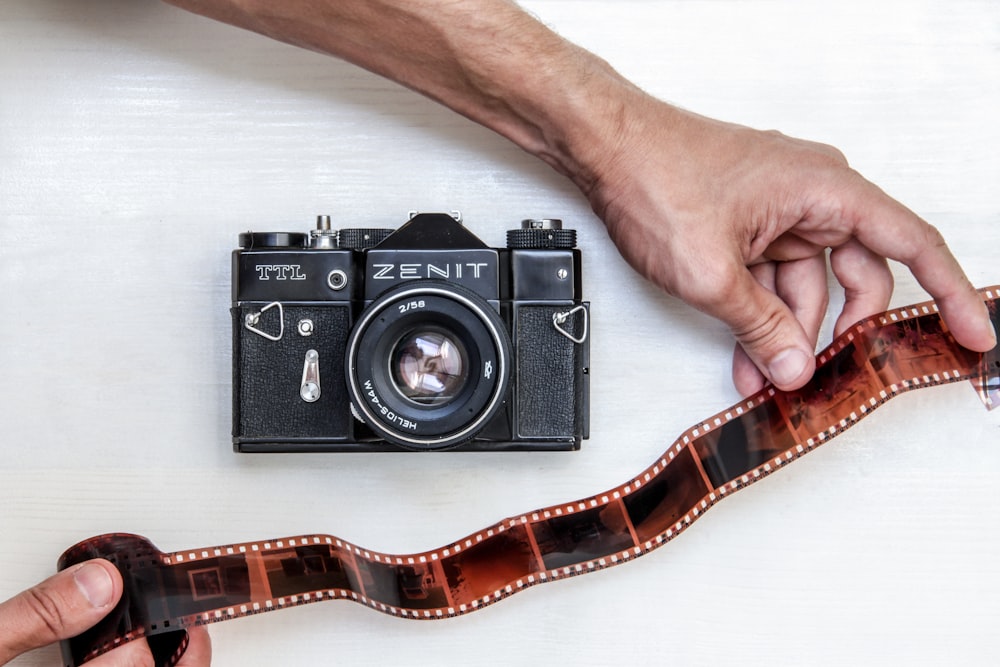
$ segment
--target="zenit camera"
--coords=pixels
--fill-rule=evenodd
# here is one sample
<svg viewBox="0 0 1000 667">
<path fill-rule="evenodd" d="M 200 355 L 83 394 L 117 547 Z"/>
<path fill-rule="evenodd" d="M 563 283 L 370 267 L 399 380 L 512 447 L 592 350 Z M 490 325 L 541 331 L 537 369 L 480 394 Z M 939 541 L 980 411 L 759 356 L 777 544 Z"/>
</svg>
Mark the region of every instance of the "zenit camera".
<svg viewBox="0 0 1000 667">
<path fill-rule="evenodd" d="M 329 216 L 321 216 L 312 233 L 243 233 L 233 254 L 233 448 L 243 452 L 340 452 L 454 450 L 576 450 L 589 431 L 589 303 L 581 299 L 581 258 L 574 233 L 556 220 L 527 220 L 507 234 L 507 248 L 491 248 L 462 226 L 459 214 L 413 214 L 400 229 L 331 229 Z"/>
</svg>

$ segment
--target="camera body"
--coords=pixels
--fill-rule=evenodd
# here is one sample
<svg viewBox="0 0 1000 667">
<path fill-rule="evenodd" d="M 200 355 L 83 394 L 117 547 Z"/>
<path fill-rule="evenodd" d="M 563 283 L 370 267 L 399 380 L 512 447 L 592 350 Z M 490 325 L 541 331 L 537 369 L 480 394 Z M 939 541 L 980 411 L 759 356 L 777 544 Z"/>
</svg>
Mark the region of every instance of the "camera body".
<svg viewBox="0 0 1000 667">
<path fill-rule="evenodd" d="M 240 248 L 233 252 L 233 449 L 243 452 L 307 452 L 576 450 L 589 433 L 589 304 L 581 299 L 581 258 L 573 230 L 564 230 L 558 220 L 529 220 L 508 233 L 507 248 L 491 248 L 465 228 L 457 214 L 413 214 L 400 229 L 330 229 L 329 217 L 321 216 L 312 234 L 248 232 L 240 235 Z"/>
</svg>

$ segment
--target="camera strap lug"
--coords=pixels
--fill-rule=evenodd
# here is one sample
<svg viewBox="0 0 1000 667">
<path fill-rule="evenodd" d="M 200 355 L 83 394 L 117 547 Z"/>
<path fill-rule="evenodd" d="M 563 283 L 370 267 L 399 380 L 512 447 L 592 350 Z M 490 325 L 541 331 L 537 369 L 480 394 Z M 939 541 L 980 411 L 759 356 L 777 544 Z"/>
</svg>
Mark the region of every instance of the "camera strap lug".
<svg viewBox="0 0 1000 667">
<path fill-rule="evenodd" d="M 589 331 L 588 309 L 582 304 L 568 311 L 557 312 L 553 314 L 552 318 L 553 326 L 558 332 L 577 344 L 581 344 L 586 341 Z M 581 311 L 583 319 L 583 331 L 579 337 L 575 336 L 562 326 L 572 315 Z"/>
<path fill-rule="evenodd" d="M 249 313 L 245 316 L 244 323 L 245 328 L 266 339 L 272 341 L 280 341 L 283 336 L 284 328 L 284 316 L 282 304 L 278 302 L 271 302 L 264 306 L 260 311 L 253 313 Z M 258 328 L 257 327 L 263 314 L 270 309 L 275 307 L 277 308 L 279 321 L 279 330 L 277 335 L 270 334 Z"/>
</svg>

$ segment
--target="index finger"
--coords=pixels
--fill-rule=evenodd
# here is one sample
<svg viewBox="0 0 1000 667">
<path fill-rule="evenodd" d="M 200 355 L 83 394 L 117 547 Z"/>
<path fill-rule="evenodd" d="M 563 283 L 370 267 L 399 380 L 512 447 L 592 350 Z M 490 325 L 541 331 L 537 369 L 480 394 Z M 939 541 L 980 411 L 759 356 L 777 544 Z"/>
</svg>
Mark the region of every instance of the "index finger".
<svg viewBox="0 0 1000 667">
<path fill-rule="evenodd" d="M 939 231 L 902 204 L 888 196 L 876 186 L 858 175 L 859 182 L 851 190 L 855 193 L 852 220 L 853 234 L 864 246 L 882 256 L 905 264 L 919 283 L 936 301 L 943 318 L 957 341 L 966 348 L 983 353 L 991 349 L 998 343 L 984 302 L 951 252 Z"/>
</svg>

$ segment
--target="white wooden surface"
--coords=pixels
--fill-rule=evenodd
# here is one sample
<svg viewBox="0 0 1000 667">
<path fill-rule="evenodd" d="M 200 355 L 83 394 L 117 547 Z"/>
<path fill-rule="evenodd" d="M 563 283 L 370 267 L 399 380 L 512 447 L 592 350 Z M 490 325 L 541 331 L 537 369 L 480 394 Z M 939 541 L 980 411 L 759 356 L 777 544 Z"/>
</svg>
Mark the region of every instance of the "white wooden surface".
<svg viewBox="0 0 1000 667">
<path fill-rule="evenodd" d="M 616 255 L 598 221 L 568 183 L 493 134 L 400 88 L 345 64 L 207 21 L 149 0 L 2 0 L 0 13 L 0 599 L 50 574 L 60 551 L 81 539 L 111 530 L 141 533 L 166 550 L 313 532 L 333 533 L 376 549 L 400 552 L 436 547 L 510 514 L 593 494 L 621 482 L 650 463 L 680 431 L 738 399 L 728 380 L 730 341 L 723 328 L 646 286 Z M 612 570 L 544 586 L 458 620 L 424 624 L 399 620 L 347 603 L 314 605 L 213 626 L 216 665 L 317 664 L 842 664 L 995 664 L 998 649 L 1000 413 L 985 413 L 968 385 L 927 390 L 899 398 L 829 445 L 715 508 L 683 537 L 641 560 Z M 585 289 L 593 304 L 593 430 L 583 450 L 575 454 L 247 456 L 230 451 L 229 251 L 246 228 L 304 231 L 321 212 L 345 225 L 397 225 L 409 210 L 462 209 L 469 227 L 493 245 L 523 216 L 559 216 L 578 229 L 585 256 Z M 866 175 L 940 227 L 975 283 L 1000 283 L 1000 4 L 992 0 L 585 2 L 534 0 L 524 4 L 563 34 L 593 49 L 653 93 L 705 114 L 833 143 Z M 897 270 L 896 306 L 926 298 L 905 270 Z M 56 665 L 55 648 L 21 657 L 17 665 Z"/>
</svg>

